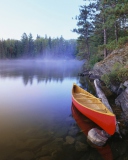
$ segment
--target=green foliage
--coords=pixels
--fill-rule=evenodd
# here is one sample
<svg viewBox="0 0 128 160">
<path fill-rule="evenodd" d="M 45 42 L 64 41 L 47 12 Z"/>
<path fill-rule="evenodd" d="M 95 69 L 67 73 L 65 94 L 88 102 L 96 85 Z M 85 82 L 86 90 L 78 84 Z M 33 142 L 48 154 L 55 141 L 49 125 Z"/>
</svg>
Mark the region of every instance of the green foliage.
<svg viewBox="0 0 128 160">
<path fill-rule="evenodd" d="M 128 77 L 128 68 L 123 67 L 123 65 L 118 62 L 114 64 L 110 73 L 102 75 L 101 80 L 103 80 L 107 87 L 109 87 L 111 83 L 116 84 L 120 84 L 122 82 L 126 81 Z"/>
<path fill-rule="evenodd" d="M 87 6 L 88 5 L 80 6 L 80 14 L 77 18 L 78 22 L 77 21 L 77 26 L 78 28 L 73 29 L 73 32 L 75 32 L 79 34 L 80 35 L 77 42 L 78 42 L 78 55 L 76 55 L 80 58 L 78 59 L 89 59 L 90 55 L 90 38 L 93 34 L 94 30 L 94 26 L 92 22 L 93 17 L 94 19 L 95 11 L 95 3 L 91 3 Z"/>
<path fill-rule="evenodd" d="M 128 68 L 124 68 L 120 69 L 120 71 L 118 72 L 118 76 L 117 76 L 119 81 L 122 82 L 126 81 L 128 77 Z"/>
<path fill-rule="evenodd" d="M 116 40 L 112 40 L 114 41 L 110 41 L 106 46 L 106 48 L 110 51 L 111 51 L 117 48 Z"/>
<path fill-rule="evenodd" d="M 102 57 L 101 56 L 96 54 L 92 54 L 90 57 L 90 59 L 88 63 L 88 66 L 87 67 L 91 69 L 92 69 L 94 65 L 102 59 Z"/>
<path fill-rule="evenodd" d="M 101 76 L 101 79 L 106 85 L 108 88 L 110 85 L 110 79 L 108 74 L 105 74 Z"/>
<path fill-rule="evenodd" d="M 88 56 L 86 49 L 85 43 L 86 43 L 83 37 L 79 37 L 77 41 L 77 50 L 78 48 L 77 53 L 76 55 L 77 59 L 81 60 L 86 59 L 88 59 L 87 55 Z"/>
<path fill-rule="evenodd" d="M 105 58 L 109 53 L 115 49 L 122 47 L 127 41 L 128 43 L 128 9 L 127 11 L 128 5 L 128 1 L 126 0 L 121 1 L 109 0 L 98 0 L 94 3 L 90 1 L 90 4 L 85 3 L 85 5 L 81 6 L 80 9 L 80 14 L 77 19 L 78 21 L 77 25 L 78 29 L 74 29 L 74 32 L 76 32 L 82 37 L 85 39 L 85 44 L 83 40 L 83 45 L 86 49 L 81 52 L 80 50 L 80 53 L 88 54 L 90 57 L 90 54 L 94 54 L 102 51 L 102 55 L 103 53 Z M 79 54 L 82 58 L 83 60 L 83 54 Z M 78 46 L 78 51 L 79 51 L 81 46 Z M 84 56 L 85 60 L 86 59 L 88 57 Z M 106 53 L 107 50 L 107 55 Z"/>
<path fill-rule="evenodd" d="M 128 42 L 128 36 L 124 36 L 126 37 L 121 37 L 119 38 L 117 43 L 116 44 L 116 40 L 114 40 L 110 42 L 106 45 L 106 48 L 110 51 L 114 50 L 115 49 L 121 48 L 124 44 Z M 99 47 L 101 48 L 99 49 L 103 49 L 103 45 Z"/>
<path fill-rule="evenodd" d="M 123 66 L 121 63 L 117 62 L 113 65 L 112 70 L 112 71 L 116 72 L 120 70 Z"/>
<path fill-rule="evenodd" d="M 11 39 L 5 40 L 0 40 L 0 59 L 4 59 L 7 58 L 11 59 L 12 58 L 18 58 L 22 57 L 29 58 L 37 57 L 54 58 L 74 58 L 76 53 L 76 40 L 70 39 L 72 40 L 66 40 L 61 36 L 60 38 L 56 38 L 52 39 L 51 37 L 48 38 L 47 36 L 43 37 L 41 37 L 37 35 L 37 37 L 34 41 L 32 34 L 31 33 L 28 35 L 25 33 L 24 32 L 20 40 L 15 40 Z"/>
<path fill-rule="evenodd" d="M 122 45 L 124 45 L 127 41 L 128 43 L 128 36 L 124 37 L 119 38 L 117 45 L 118 48 L 122 47 Z"/>
</svg>

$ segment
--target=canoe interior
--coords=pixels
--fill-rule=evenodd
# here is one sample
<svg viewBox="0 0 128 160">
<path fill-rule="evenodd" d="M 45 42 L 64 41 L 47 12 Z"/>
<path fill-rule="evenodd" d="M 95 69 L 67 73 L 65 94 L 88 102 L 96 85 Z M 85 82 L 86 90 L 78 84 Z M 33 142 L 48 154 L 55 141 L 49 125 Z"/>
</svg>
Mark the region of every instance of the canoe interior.
<svg viewBox="0 0 128 160">
<path fill-rule="evenodd" d="M 114 114 L 97 98 L 88 92 L 81 88 L 75 84 L 74 83 L 72 90 L 72 101 L 76 108 L 84 115 L 100 126 L 103 130 L 105 130 L 108 134 L 113 135 L 115 133 L 116 125 L 116 118 Z"/>
<path fill-rule="evenodd" d="M 100 99 L 97 98 L 83 89 L 74 84 L 73 87 L 72 94 L 75 100 L 79 103 L 84 107 L 88 108 L 92 110 L 95 110 L 97 112 L 101 112 L 106 114 L 115 115 L 107 108 L 106 107 L 100 100 Z"/>
</svg>

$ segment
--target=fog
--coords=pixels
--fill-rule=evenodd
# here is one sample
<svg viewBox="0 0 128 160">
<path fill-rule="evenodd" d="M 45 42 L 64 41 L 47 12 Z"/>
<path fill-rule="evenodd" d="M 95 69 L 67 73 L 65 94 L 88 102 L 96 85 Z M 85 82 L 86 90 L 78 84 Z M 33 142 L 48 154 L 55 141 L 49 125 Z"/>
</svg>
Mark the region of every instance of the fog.
<svg viewBox="0 0 128 160">
<path fill-rule="evenodd" d="M 28 82 L 32 83 L 33 79 L 36 79 L 38 82 L 43 81 L 45 80 L 46 82 L 49 81 L 54 80 L 59 81 L 63 81 L 64 78 L 69 77 L 71 78 L 78 75 L 78 74 L 81 70 L 83 62 L 72 59 L 73 60 L 60 60 L 46 59 L 42 60 L 38 59 L 19 59 L 17 60 L 4 60 L 0 61 L 0 77 L 2 78 L 6 78 L 8 77 L 13 78 L 17 78 L 22 77 L 24 84 L 27 84 Z"/>
</svg>

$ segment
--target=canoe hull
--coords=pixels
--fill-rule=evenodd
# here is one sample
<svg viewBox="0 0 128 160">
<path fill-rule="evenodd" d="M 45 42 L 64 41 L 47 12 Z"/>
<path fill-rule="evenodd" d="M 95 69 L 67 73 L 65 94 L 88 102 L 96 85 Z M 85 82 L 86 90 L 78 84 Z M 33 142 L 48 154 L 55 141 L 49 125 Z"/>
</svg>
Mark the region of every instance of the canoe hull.
<svg viewBox="0 0 128 160">
<path fill-rule="evenodd" d="M 114 115 L 110 115 L 101 113 L 102 112 L 97 112 L 94 110 L 92 110 L 87 107 L 82 105 L 83 104 L 78 103 L 76 99 L 75 99 L 72 94 L 72 101 L 76 108 L 84 115 L 90 119 L 97 124 L 109 134 L 112 135 L 115 133 L 116 127 L 116 119 Z"/>
</svg>

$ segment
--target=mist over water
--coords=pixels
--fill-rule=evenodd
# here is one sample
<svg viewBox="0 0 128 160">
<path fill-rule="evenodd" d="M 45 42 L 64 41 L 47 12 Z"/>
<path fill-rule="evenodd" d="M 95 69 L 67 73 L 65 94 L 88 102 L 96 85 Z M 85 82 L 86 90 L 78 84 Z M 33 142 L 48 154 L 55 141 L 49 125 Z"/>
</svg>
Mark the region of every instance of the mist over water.
<svg viewBox="0 0 128 160">
<path fill-rule="evenodd" d="M 39 83 L 39 81 L 44 80 L 49 81 L 53 79 L 57 81 L 59 80 L 61 81 L 66 77 L 71 77 L 69 78 L 76 76 L 81 69 L 83 62 L 82 62 L 75 60 L 47 60 L 49 59 L 41 60 L 35 59 L 33 60 L 12 60 L 0 61 L 0 76 L 4 78 L 5 77 L 11 77 L 15 78 L 22 77 L 25 85 L 28 81 L 33 81 L 31 80 L 36 79 Z M 77 69 L 77 73 L 76 71 Z"/>
<path fill-rule="evenodd" d="M 13 159 L 23 159 L 22 154 L 29 157 L 30 153 L 33 157 L 38 157 L 40 152 L 42 152 L 42 148 L 46 143 L 44 142 L 47 138 L 47 143 L 54 141 L 54 139 L 65 136 L 67 132 L 67 125 L 66 118 L 68 118 L 71 113 L 71 89 L 74 82 L 79 84 L 79 79 L 78 74 L 81 70 L 82 66 L 82 62 L 74 60 L 46 60 L 10 60 L 0 61 L 0 127 L 0 149 L 3 151 L 0 155 L 0 160 Z M 64 127 L 63 132 L 58 132 L 63 127 Z M 51 156 L 52 152 L 47 151 Z M 58 145 L 54 146 L 55 149 Z"/>
</svg>

